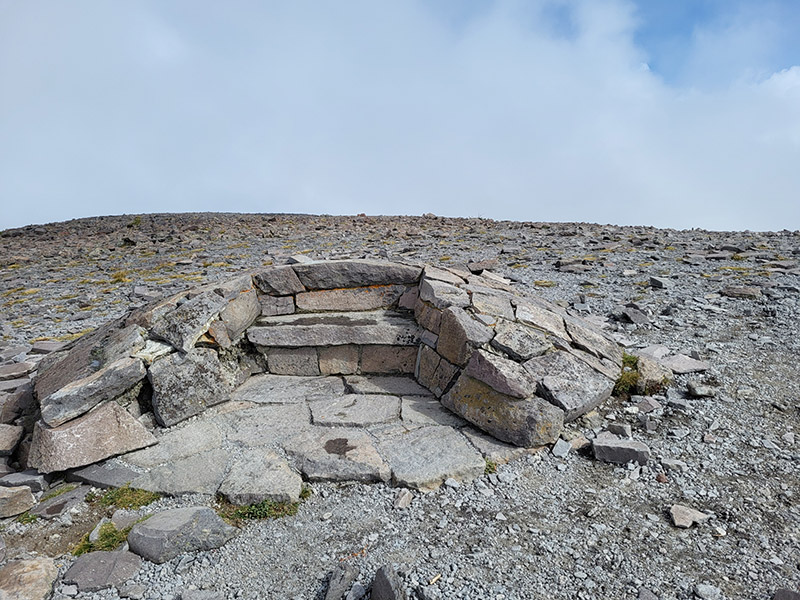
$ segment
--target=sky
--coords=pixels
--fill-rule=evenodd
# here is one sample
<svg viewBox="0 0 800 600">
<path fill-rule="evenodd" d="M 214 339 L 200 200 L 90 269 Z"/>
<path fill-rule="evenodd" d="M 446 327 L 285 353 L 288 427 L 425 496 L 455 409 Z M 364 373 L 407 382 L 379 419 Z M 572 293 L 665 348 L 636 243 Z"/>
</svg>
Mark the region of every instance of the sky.
<svg viewBox="0 0 800 600">
<path fill-rule="evenodd" d="M 0 0 L 0 229 L 97 215 L 203 211 L 338 214 L 438 215 L 534 221 L 571 221 L 721 230 L 800 230 L 800 3 L 795 0 L 357 0 L 226 1 L 192 0 Z"/>
</svg>

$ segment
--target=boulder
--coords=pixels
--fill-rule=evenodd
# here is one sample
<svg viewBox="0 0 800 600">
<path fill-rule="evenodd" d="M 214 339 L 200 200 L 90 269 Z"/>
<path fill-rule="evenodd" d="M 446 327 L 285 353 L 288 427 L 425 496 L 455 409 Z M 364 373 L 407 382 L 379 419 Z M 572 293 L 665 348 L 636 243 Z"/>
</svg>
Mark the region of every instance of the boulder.
<svg viewBox="0 0 800 600">
<path fill-rule="evenodd" d="M 536 396 L 523 400 L 511 397 L 496 391 L 488 385 L 463 373 L 450 391 L 442 397 L 442 404 L 465 419 L 498 439 L 523 447 L 533 447 L 553 443 L 558 436 L 563 425 L 564 411 Z"/>
<path fill-rule="evenodd" d="M 218 356 L 212 349 L 198 348 L 184 354 L 176 353 L 161 358 L 154 362 L 148 371 L 148 377 L 153 389 L 153 403 L 154 413 L 160 425 L 168 427 L 202 412 L 207 408 L 227 400 L 233 386 L 223 372 Z"/>
<path fill-rule="evenodd" d="M 452 306 L 464 308 L 470 306 L 470 299 L 467 291 L 454 285 L 436 280 L 424 278 L 419 287 L 420 292 L 419 299 L 432 305 L 436 308 L 441 310 Z"/>
<path fill-rule="evenodd" d="M 124 357 L 107 365 L 98 371 L 84 378 L 73 381 L 40 401 L 42 420 L 49 426 L 56 427 L 84 414 L 102 402 L 115 399 L 125 393 L 146 376 L 146 369 L 139 358 Z"/>
<path fill-rule="evenodd" d="M 148 519 L 135 525 L 127 537 L 131 551 L 152 562 L 161 564 L 180 554 L 201 550 L 209 550 L 221 547 L 236 534 L 236 529 L 226 524 L 212 509 L 205 507 L 190 507 L 160 511 Z"/>
<path fill-rule="evenodd" d="M 58 569 L 52 559 L 43 557 L 23 560 L 17 560 L 6 563 L 0 570 L 0 597 L 4 600 L 48 600 L 51 596 L 54 584 L 58 576 Z"/>
<path fill-rule="evenodd" d="M 360 259 L 362 260 L 322 261 L 292 265 L 292 267 L 303 285 L 310 290 L 326 290 L 338 288 L 348 288 L 364 286 L 402 284 L 412 284 L 418 282 L 423 268 L 385 261 Z"/>
<path fill-rule="evenodd" d="M 647 464 L 650 456 L 650 450 L 644 443 L 624 438 L 620 438 L 608 432 L 602 432 L 592 442 L 595 458 L 602 461 L 619 464 L 625 464 L 629 462 L 636 462 L 642 465 Z"/>
<path fill-rule="evenodd" d="M 40 421 L 35 424 L 28 462 L 28 465 L 43 473 L 61 471 L 94 463 L 109 457 L 139 449 L 156 443 L 156 439 L 142 424 L 116 403 L 111 402 L 102 405 L 86 414 L 56 428 L 51 428 Z"/>
<path fill-rule="evenodd" d="M 235 343 L 244 332 L 261 314 L 262 308 L 255 290 L 248 276 L 246 280 L 240 288 L 237 293 L 220 312 L 219 317 L 226 329 L 228 338 Z"/>
<path fill-rule="evenodd" d="M 63 583 L 77 586 L 79 592 L 93 592 L 112 587 L 118 587 L 136 575 L 141 567 L 141 558 L 133 553 L 125 551 L 110 552 L 106 551 L 98 551 L 81 555 L 66 572 L 63 577 Z"/>
<path fill-rule="evenodd" d="M 5 518 L 15 516 L 24 513 L 33 507 L 37 503 L 29 487 L 25 486 L 8 487 L 4 486 L 0 486 L 0 518 Z"/>
<path fill-rule="evenodd" d="M 166 341 L 182 352 L 189 352 L 194 346 L 197 341 L 208 329 L 211 323 L 228 303 L 224 297 L 214 291 L 208 290 L 197 295 L 156 318 L 151 329 L 151 334 Z"/>
</svg>

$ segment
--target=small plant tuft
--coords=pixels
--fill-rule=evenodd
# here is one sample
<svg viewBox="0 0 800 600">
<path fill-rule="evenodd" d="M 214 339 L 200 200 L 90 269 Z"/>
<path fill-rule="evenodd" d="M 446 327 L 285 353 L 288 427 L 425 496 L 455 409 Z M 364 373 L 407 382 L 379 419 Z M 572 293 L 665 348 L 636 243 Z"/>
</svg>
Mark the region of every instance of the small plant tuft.
<svg viewBox="0 0 800 600">
<path fill-rule="evenodd" d="M 150 504 L 161 497 L 161 494 L 140 489 L 132 488 L 127 484 L 123 487 L 119 488 L 112 488 L 100 494 L 87 496 L 87 500 L 92 503 L 96 503 L 105 507 L 114 507 L 122 509 L 134 510 Z"/>
<path fill-rule="evenodd" d="M 37 515 L 33 514 L 27 511 L 16 517 L 16 521 L 22 524 L 30 524 L 34 523 L 38 521 L 40 517 Z"/>
<path fill-rule="evenodd" d="M 615 384 L 612 394 L 618 397 L 629 397 L 636 388 L 639 379 L 638 364 L 638 357 L 625 353 L 623 355 L 623 367 L 622 372 Z"/>
<path fill-rule="evenodd" d="M 497 463 L 491 460 L 485 459 L 485 465 L 484 474 L 487 475 L 494 474 L 497 470 Z"/>
<path fill-rule="evenodd" d="M 100 528 L 97 541 L 93 542 L 89 540 L 90 533 L 85 534 L 79 543 L 73 548 L 72 553 L 75 557 L 87 553 L 97 551 L 113 551 L 125 542 L 132 526 L 127 527 L 122 530 L 118 530 L 111 522 L 103 524 Z"/>
</svg>

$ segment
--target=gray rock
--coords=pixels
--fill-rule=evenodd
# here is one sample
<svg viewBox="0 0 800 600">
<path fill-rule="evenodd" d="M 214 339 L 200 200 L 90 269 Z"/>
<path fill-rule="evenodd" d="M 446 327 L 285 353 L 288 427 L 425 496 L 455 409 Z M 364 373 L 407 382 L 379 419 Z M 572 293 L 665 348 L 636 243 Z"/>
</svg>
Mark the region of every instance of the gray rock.
<svg viewBox="0 0 800 600">
<path fill-rule="evenodd" d="M 41 422 L 37 422 L 34 428 L 28 461 L 28 465 L 42 473 L 61 471 L 98 462 L 107 458 L 149 446 L 156 443 L 156 439 L 147 429 L 125 410 L 115 403 L 111 401 L 82 416 L 56 428 L 50 428 Z"/>
<path fill-rule="evenodd" d="M 243 332 L 261 315 L 262 309 L 261 304 L 253 287 L 249 277 L 247 277 L 240 287 L 236 296 L 223 308 L 219 314 L 219 318 L 225 326 L 228 336 L 231 341 L 236 342 Z"/>
<path fill-rule="evenodd" d="M 150 468 L 158 465 L 172 462 L 176 460 L 193 456 L 205 451 L 221 447 L 223 440 L 223 435 L 216 423 L 202 420 L 198 420 L 181 427 L 172 429 L 157 436 L 158 444 L 147 448 L 126 454 L 123 458 L 127 463 L 144 468 Z"/>
<path fill-rule="evenodd" d="M 594 439 L 592 444 L 595 458 L 602 461 L 619 464 L 624 464 L 633 461 L 643 465 L 647 464 L 650 456 L 650 449 L 644 444 L 640 442 L 628 439 L 622 439 L 610 433 L 603 432 Z"/>
<path fill-rule="evenodd" d="M 413 374 L 417 356 L 418 348 L 414 346 L 371 345 L 362 349 L 361 365 L 360 372 L 364 374 Z"/>
<path fill-rule="evenodd" d="M 54 584 L 58 576 L 58 570 L 53 559 L 43 557 L 34 559 L 16 560 L 6 563 L 0 570 L 0 590 L 3 600 L 48 600 L 51 596 Z"/>
<path fill-rule="evenodd" d="M 270 450 L 263 448 L 255 448 L 247 450 L 234 462 L 219 488 L 219 492 L 234 504 L 245 505 L 257 503 L 267 500 L 278 502 L 297 502 L 302 488 L 302 477 L 292 470 L 286 460 Z"/>
<path fill-rule="evenodd" d="M 414 315 L 417 323 L 425 329 L 435 334 L 438 334 L 441 320 L 441 310 L 438 309 L 418 299 L 414 307 Z"/>
<path fill-rule="evenodd" d="M 209 290 L 201 293 L 156 318 L 151 329 L 151 334 L 170 343 L 174 347 L 183 352 L 188 352 L 192 349 L 199 338 L 207 331 L 210 324 L 227 304 L 227 300 L 221 295 Z"/>
<path fill-rule="evenodd" d="M 63 515 L 82 503 L 90 490 L 90 487 L 81 485 L 73 489 L 63 488 L 67 490 L 40 503 L 31 509 L 31 513 L 46 519 L 54 519 Z"/>
<path fill-rule="evenodd" d="M 563 439 L 559 438 L 554 445 L 551 450 L 553 455 L 559 458 L 565 458 L 569 453 L 572 448 L 571 444 Z"/>
<path fill-rule="evenodd" d="M 118 592 L 121 598 L 127 598 L 131 600 L 141 600 L 144 598 L 147 591 L 147 587 L 141 584 L 127 583 L 119 587 Z"/>
<path fill-rule="evenodd" d="M 642 355 L 637 358 L 637 370 L 639 374 L 636 386 L 637 393 L 642 394 L 651 394 L 663 389 L 673 380 L 673 372 L 648 355 Z"/>
<path fill-rule="evenodd" d="M 733 298 L 746 299 L 756 299 L 762 296 L 761 290 L 759 288 L 751 286 L 728 286 L 723 288 L 720 292 L 721 295 Z"/>
<path fill-rule="evenodd" d="M 550 309 L 550 307 L 532 302 L 518 302 L 516 308 L 516 318 L 519 322 L 527 324 L 565 340 L 571 339 L 566 330 L 562 316 L 555 311 Z"/>
<path fill-rule="evenodd" d="M 267 404 L 298 403 L 317 396 L 332 396 L 344 394 L 345 389 L 342 379 L 338 377 L 299 377 L 265 374 L 251 377 L 243 384 L 237 388 L 230 398 L 234 401 L 244 401 Z"/>
<path fill-rule="evenodd" d="M 388 462 L 392 471 L 392 481 L 397 485 L 424 490 L 436 489 L 449 477 L 464 481 L 470 481 L 483 474 L 485 463 L 481 455 L 469 445 L 461 434 L 449 427 L 439 426 L 421 427 L 399 435 L 390 435 L 379 439 L 378 447 L 382 455 Z"/>
<path fill-rule="evenodd" d="M 221 547 L 236 534 L 236 529 L 226 524 L 212 509 L 205 507 L 192 507 L 167 510 L 157 513 L 145 521 L 135 525 L 127 537 L 131 551 L 152 562 L 161 564 L 180 554 L 201 550 L 208 550 Z"/>
<path fill-rule="evenodd" d="M 708 363 L 680 354 L 678 354 L 660 359 L 661 364 L 676 374 L 684 374 L 707 371 L 709 367 Z"/>
<path fill-rule="evenodd" d="M 133 553 L 125 551 L 115 552 L 98 551 L 85 554 L 79 557 L 66 572 L 63 577 L 63 583 L 77 585 L 79 592 L 93 592 L 112 587 L 118 587 L 136 575 L 141 567 L 141 558 Z"/>
<path fill-rule="evenodd" d="M 305 288 L 298 278 L 292 267 L 285 266 L 283 267 L 274 267 L 262 270 L 253 275 L 253 280 L 257 287 L 263 292 L 270 295 L 279 296 L 288 296 L 297 293 L 304 292 Z"/>
<path fill-rule="evenodd" d="M 21 514 L 32 508 L 37 503 L 29 487 L 25 486 L 20 486 L 12 487 L 0 486 L 0 518 L 5 518 Z"/>
<path fill-rule="evenodd" d="M 482 382 L 463 374 L 458 379 L 452 389 L 442 397 L 442 404 L 449 409 L 488 433 L 501 440 L 523 447 L 533 447 L 553 443 L 557 438 L 563 425 L 564 412 L 557 407 L 538 397 L 521 400 L 500 393 Z"/>
<path fill-rule="evenodd" d="M 153 363 L 148 371 L 148 378 L 153 388 L 153 407 L 156 418 L 161 426 L 168 427 L 202 412 L 208 407 L 227 401 L 232 387 L 223 370 L 216 353 L 211 349 L 198 348 L 184 354 L 177 353 L 161 358 Z"/>
<path fill-rule="evenodd" d="M 446 408 L 437 400 L 428 396 L 405 396 L 402 398 L 401 413 L 401 418 L 404 423 L 415 425 L 445 425 L 453 427 L 463 427 L 466 423 L 464 420 Z"/>
<path fill-rule="evenodd" d="M 441 310 L 452 306 L 464 308 L 470 305 L 470 298 L 466 290 L 444 282 L 425 278 L 422 281 L 419 287 L 419 300 L 430 303 L 436 308 Z"/>
<path fill-rule="evenodd" d="M 440 397 L 449 387 L 453 379 L 460 370 L 454 365 L 439 355 L 436 351 L 429 347 L 424 345 L 420 347 L 415 371 L 417 380 L 437 397 Z"/>
<path fill-rule="evenodd" d="M 275 316 L 291 314 L 295 312 L 294 296 L 287 296 L 283 297 L 277 296 L 271 296 L 265 295 L 260 298 L 261 312 L 261 316 Z"/>
<path fill-rule="evenodd" d="M 212 590 L 183 590 L 180 595 L 180 600 L 225 600 L 222 593 Z"/>
<path fill-rule="evenodd" d="M 290 347 L 333 346 L 349 344 L 369 345 L 373 344 L 388 345 L 416 345 L 419 340 L 419 327 L 412 321 L 398 314 L 388 312 L 378 311 L 355 313 L 330 313 L 311 315 L 300 314 L 262 318 L 257 325 L 249 328 L 247 332 L 248 339 L 257 346 L 272 347 Z"/>
<path fill-rule="evenodd" d="M 297 468 L 311 481 L 358 481 L 365 482 L 388 481 L 390 477 L 389 467 L 379 455 L 372 438 L 364 430 L 341 428 L 315 428 L 288 439 L 283 445 L 285 451 L 292 457 Z"/>
<path fill-rule="evenodd" d="M 87 377 L 73 381 L 51 394 L 40 402 L 42 420 L 51 427 L 56 427 L 84 414 L 101 402 L 114 399 L 122 395 L 145 377 L 147 371 L 139 358 L 125 357 L 111 363 Z"/>
<path fill-rule="evenodd" d="M 772 597 L 772 600 L 800 600 L 800 592 L 794 591 L 785 588 L 781 588 L 776 590 Z"/>
<path fill-rule="evenodd" d="M 451 363 L 461 366 L 466 365 L 475 348 L 490 341 L 493 336 L 493 330 L 475 320 L 463 309 L 455 307 L 450 307 L 443 311 L 436 351 Z"/>
<path fill-rule="evenodd" d="M 34 369 L 36 365 L 28 362 L 19 362 L 5 365 L 0 365 L 0 381 L 10 380 L 24 377 L 30 373 Z"/>
<path fill-rule="evenodd" d="M 662 277 L 650 276 L 649 279 L 649 283 L 650 287 L 657 289 L 668 289 L 673 286 L 673 282 L 671 280 Z"/>
<path fill-rule="evenodd" d="M 308 312 L 329 311 L 339 312 L 360 311 L 368 311 L 395 306 L 399 298 L 406 290 L 406 285 L 379 285 L 381 286 L 359 287 L 340 289 L 321 290 L 302 293 L 298 293 L 295 298 L 296 305 L 299 310 Z"/>
<path fill-rule="evenodd" d="M 463 278 L 449 270 L 443 269 L 430 265 L 425 265 L 423 272 L 424 279 L 430 280 L 434 280 L 451 284 L 452 285 L 460 285 L 466 283 Z"/>
<path fill-rule="evenodd" d="M 469 426 L 461 429 L 460 431 L 481 454 L 487 460 L 497 463 L 505 463 L 521 456 L 530 451 L 525 448 L 503 442 L 484 432 Z"/>
<path fill-rule="evenodd" d="M 428 395 L 427 390 L 411 378 L 407 377 L 375 376 L 368 377 L 356 376 L 347 376 L 345 379 L 346 384 L 354 394 L 387 394 L 407 396 L 417 396 Z"/>
<path fill-rule="evenodd" d="M 319 360 L 316 348 L 306 347 L 308 348 L 271 348 L 267 354 L 267 366 L 270 373 L 279 375 L 300 376 L 315 376 L 320 375 Z"/>
<path fill-rule="evenodd" d="M 491 341 L 492 347 L 506 353 L 513 359 L 519 361 L 524 361 L 543 354 L 552 347 L 543 334 L 536 330 L 518 323 L 506 321 L 500 321 L 495 328 L 495 336 Z"/>
<path fill-rule="evenodd" d="M 43 491 L 47 485 L 45 477 L 34 470 L 26 470 L 26 471 L 7 474 L 0 479 L 0 486 L 9 487 L 26 486 L 34 493 Z"/>
<path fill-rule="evenodd" d="M 687 391 L 690 396 L 696 398 L 707 398 L 716 396 L 716 390 L 712 387 L 708 385 L 705 385 L 697 381 L 692 381 L 687 382 Z"/>
<path fill-rule="evenodd" d="M 359 365 L 359 347 L 355 345 L 340 345 L 342 346 L 323 347 L 318 349 L 319 363 L 319 372 L 324 375 L 344 374 L 345 375 L 357 373 Z"/>
<path fill-rule="evenodd" d="M 695 584 L 694 589 L 694 595 L 701 600 L 722 600 L 722 591 L 717 587 L 712 585 L 699 583 L 701 584 Z"/>
<path fill-rule="evenodd" d="M 228 453 L 221 449 L 213 449 L 183 458 L 177 459 L 160 466 L 152 468 L 148 473 L 139 477 L 133 481 L 132 487 L 151 491 L 176 495 L 190 493 L 199 493 L 212 495 L 218 491 L 227 467 L 229 459 Z"/>
<path fill-rule="evenodd" d="M 348 562 L 336 566 L 330 576 L 324 600 L 341 600 L 352 586 L 359 574 L 359 568 Z"/>
<path fill-rule="evenodd" d="M 340 261 L 324 261 L 292 266 L 300 281 L 310 290 L 344 288 L 364 286 L 400 284 L 412 284 L 418 281 L 422 272 L 422 268 L 392 262 L 368 260 L 344 260 Z"/>
<path fill-rule="evenodd" d="M 0 457 L 9 456 L 11 455 L 24 434 L 24 428 L 20 426 L 4 424 L 0 424 Z"/>
<path fill-rule="evenodd" d="M 537 383 L 538 394 L 565 411 L 565 421 L 571 421 L 595 408 L 609 397 L 614 387 L 614 381 L 593 369 L 583 362 L 565 352 L 555 352 L 531 359 L 524 364 L 525 369 Z"/>
<path fill-rule="evenodd" d="M 515 398 L 522 399 L 535 395 L 537 387 L 537 381 L 527 370 L 517 363 L 486 351 L 478 348 L 472 355 L 464 372 L 465 374 L 486 384 L 499 393 Z"/>
<path fill-rule="evenodd" d="M 228 414 L 221 418 L 216 419 L 217 424 L 224 430 L 228 441 L 248 447 L 256 447 L 280 442 L 303 431 L 311 428 L 309 407 L 304 403 L 290 404 L 262 405 Z"/>
<path fill-rule="evenodd" d="M 688 528 L 697 523 L 703 522 L 709 519 L 709 515 L 683 505 L 675 504 L 670 507 L 670 514 L 674 525 L 679 528 Z"/>
<path fill-rule="evenodd" d="M 591 327 L 587 321 L 578 319 L 574 317 L 565 317 L 564 319 L 567 331 L 571 338 L 574 345 L 579 348 L 599 358 L 604 358 L 610 360 L 618 365 L 622 365 L 622 350 L 618 344 L 600 331 Z"/>
<path fill-rule="evenodd" d="M 400 418 L 400 399 L 395 396 L 372 394 L 347 394 L 343 396 L 325 399 L 314 400 L 309 404 L 313 423 L 317 425 L 355 427 L 388 422 Z"/>
<path fill-rule="evenodd" d="M 407 600 L 407 596 L 403 585 L 396 570 L 390 564 L 379 568 L 372 583 L 370 600 Z"/>
</svg>

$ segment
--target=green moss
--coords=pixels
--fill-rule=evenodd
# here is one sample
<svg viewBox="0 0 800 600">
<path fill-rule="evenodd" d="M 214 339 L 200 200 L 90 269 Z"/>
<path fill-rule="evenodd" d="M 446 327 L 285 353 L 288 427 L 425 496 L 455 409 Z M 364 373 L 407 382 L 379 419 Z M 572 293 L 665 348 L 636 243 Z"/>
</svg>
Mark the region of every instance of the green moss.
<svg viewBox="0 0 800 600">
<path fill-rule="evenodd" d="M 126 541 L 128 535 L 132 527 L 130 526 L 122 530 L 117 530 L 115 526 L 111 523 L 104 523 L 100 528 L 97 541 L 93 542 L 89 540 L 89 533 L 83 536 L 80 542 L 73 548 L 72 553 L 75 557 L 87 553 L 97 551 L 113 551 Z"/>
<path fill-rule="evenodd" d="M 67 485 L 63 485 L 51 491 L 43 496 L 40 501 L 41 502 L 54 498 L 71 491 L 77 488 L 79 484 L 71 484 Z"/>
<path fill-rule="evenodd" d="M 613 396 L 624 397 L 629 397 L 635 391 L 639 380 L 638 363 L 638 357 L 623 352 L 623 369 L 615 384 L 613 391 Z"/>
<path fill-rule="evenodd" d="M 239 527 L 244 521 L 257 520 L 276 519 L 286 517 L 295 516 L 301 503 L 309 497 L 312 493 L 309 487 L 304 486 L 300 494 L 300 502 L 278 502 L 270 500 L 265 500 L 261 502 L 243 506 L 234 505 L 221 496 L 217 498 L 218 505 L 217 513 L 227 522 Z"/>
<path fill-rule="evenodd" d="M 540 287 L 554 287 L 558 284 L 556 282 L 548 280 L 537 280 L 533 282 L 535 286 Z"/>
<path fill-rule="evenodd" d="M 160 494 L 130 487 L 127 485 L 120 488 L 112 488 L 101 494 L 86 498 L 87 500 L 105 507 L 113 506 L 122 509 L 134 510 L 150 504 L 161 497 Z"/>
<path fill-rule="evenodd" d="M 23 524 L 30 524 L 34 523 L 39 520 L 40 517 L 38 515 L 32 514 L 28 511 L 27 511 L 16 517 L 16 521 Z"/>
<path fill-rule="evenodd" d="M 491 460 L 487 459 L 485 461 L 485 465 L 484 474 L 488 475 L 491 474 L 495 473 L 497 470 L 497 463 Z"/>
</svg>

